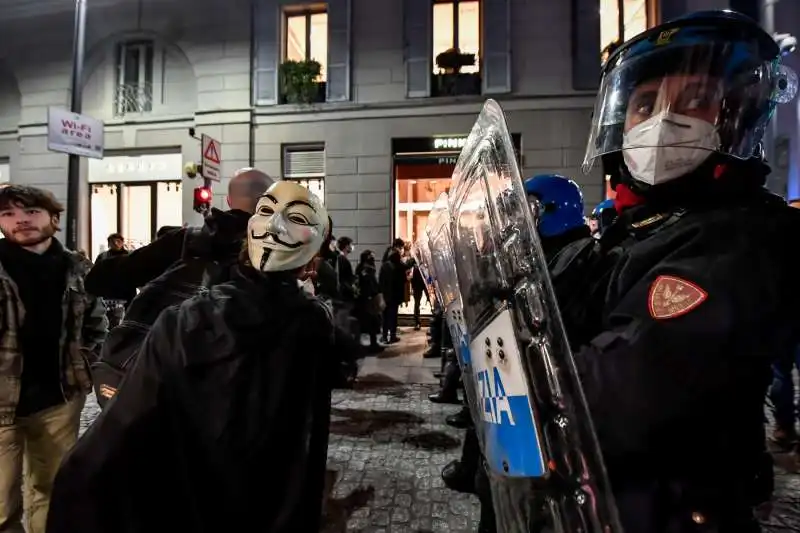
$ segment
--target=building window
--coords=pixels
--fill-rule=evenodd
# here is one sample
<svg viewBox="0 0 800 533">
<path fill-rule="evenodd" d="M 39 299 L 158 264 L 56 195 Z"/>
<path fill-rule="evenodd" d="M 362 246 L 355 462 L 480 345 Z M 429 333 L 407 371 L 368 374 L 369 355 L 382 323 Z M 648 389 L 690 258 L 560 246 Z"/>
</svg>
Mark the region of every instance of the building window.
<svg viewBox="0 0 800 533">
<path fill-rule="evenodd" d="M 324 202 L 325 151 L 323 146 L 283 146 L 283 179 L 297 182 L 307 188 L 316 195 Z"/>
<path fill-rule="evenodd" d="M 288 11 L 286 15 L 286 25 L 285 60 L 301 62 L 311 60 L 317 61 L 321 66 L 320 74 L 316 82 L 326 82 L 328 49 L 328 14 L 321 10 L 299 12 Z"/>
<path fill-rule="evenodd" d="M 480 2 L 476 0 L 435 0 L 433 4 L 433 65 L 434 83 L 433 96 L 473 94 L 480 94 Z"/>
<path fill-rule="evenodd" d="M 144 113 L 152 111 L 153 103 L 153 79 L 154 45 L 153 41 L 130 41 L 119 45 L 117 51 L 117 60 L 115 102 L 115 116 L 122 116 L 132 113 Z"/>
<path fill-rule="evenodd" d="M 656 24 L 655 2 L 651 0 L 599 0 L 601 25 L 601 40 L 602 62 L 606 60 L 620 44 L 646 30 Z"/>
</svg>

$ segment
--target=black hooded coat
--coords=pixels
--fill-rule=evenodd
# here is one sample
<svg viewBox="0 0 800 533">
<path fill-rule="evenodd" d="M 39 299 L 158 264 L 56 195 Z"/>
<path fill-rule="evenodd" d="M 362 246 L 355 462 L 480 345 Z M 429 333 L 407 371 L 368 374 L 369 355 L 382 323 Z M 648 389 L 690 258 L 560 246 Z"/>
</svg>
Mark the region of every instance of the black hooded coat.
<svg viewBox="0 0 800 533">
<path fill-rule="evenodd" d="M 294 276 L 286 274 L 263 274 L 242 266 L 231 282 L 215 286 L 163 313 L 152 328 L 135 363 L 127 375 L 123 387 L 66 458 L 56 478 L 48 520 L 47 533 L 143 533 L 155 531 L 215 532 L 255 530 L 272 533 L 311 533 L 319 530 L 324 446 L 315 443 L 328 440 L 317 432 L 326 427 L 331 392 L 325 381 L 332 365 L 337 365 L 335 333 L 329 308 L 300 289 Z"/>
</svg>

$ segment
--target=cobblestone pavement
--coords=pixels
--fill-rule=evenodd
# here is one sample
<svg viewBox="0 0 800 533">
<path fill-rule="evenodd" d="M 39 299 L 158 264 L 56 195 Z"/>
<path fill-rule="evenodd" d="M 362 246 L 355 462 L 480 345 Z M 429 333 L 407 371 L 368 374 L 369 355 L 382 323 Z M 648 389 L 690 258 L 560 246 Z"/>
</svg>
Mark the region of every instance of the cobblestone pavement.
<svg viewBox="0 0 800 533">
<path fill-rule="evenodd" d="M 479 508 L 476 498 L 448 490 L 443 485 L 440 474 L 443 465 L 460 455 L 462 432 L 445 425 L 445 417 L 457 411 L 457 406 L 431 404 L 426 397 L 437 388 L 431 377 L 431 368 L 437 366 L 436 361 L 424 360 L 418 355 L 425 340 L 414 339 L 411 334 L 403 336 L 403 342 L 380 356 L 368 358 L 362 368 L 360 381 L 354 390 L 336 391 L 333 396 L 331 435 L 329 451 L 327 522 L 323 533 L 420 533 L 443 532 L 464 533 L 477 531 Z M 800 474 L 789 474 L 791 459 L 784 454 L 777 457 L 776 499 L 774 512 L 764 531 L 771 533 L 800 532 Z M 81 419 L 84 430 L 96 418 L 98 411 L 94 398 L 90 398 Z"/>
</svg>

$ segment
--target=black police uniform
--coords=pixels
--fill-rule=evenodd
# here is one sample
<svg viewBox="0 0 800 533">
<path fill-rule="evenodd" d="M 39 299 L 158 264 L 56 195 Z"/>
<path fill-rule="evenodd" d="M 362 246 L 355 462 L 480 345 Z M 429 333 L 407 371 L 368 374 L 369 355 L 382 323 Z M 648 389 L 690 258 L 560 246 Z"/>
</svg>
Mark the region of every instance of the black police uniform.
<svg viewBox="0 0 800 533">
<path fill-rule="evenodd" d="M 595 249 L 593 259 L 577 262 L 592 282 L 583 286 L 587 299 L 561 307 L 626 533 L 710 531 L 729 532 L 760 531 L 752 515 L 752 506 L 764 500 L 757 487 L 763 473 L 763 403 L 773 358 L 798 344 L 798 312 L 792 295 L 786 291 L 794 276 L 788 245 L 800 232 L 798 216 L 784 201 L 760 188 L 761 179 L 735 176 L 674 204 L 670 201 L 633 207 L 623 212 Z M 558 278 L 572 271 L 568 268 L 553 273 Z"/>
</svg>

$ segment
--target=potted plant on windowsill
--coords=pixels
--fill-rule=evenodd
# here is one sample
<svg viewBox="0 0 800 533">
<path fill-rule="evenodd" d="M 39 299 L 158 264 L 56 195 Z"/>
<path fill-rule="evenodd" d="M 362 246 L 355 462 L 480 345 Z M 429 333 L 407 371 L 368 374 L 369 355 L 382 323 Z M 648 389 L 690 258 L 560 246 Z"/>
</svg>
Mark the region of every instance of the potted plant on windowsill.
<svg viewBox="0 0 800 533">
<path fill-rule="evenodd" d="M 320 83 L 317 81 L 321 72 L 321 64 L 313 59 L 301 61 L 288 60 L 282 63 L 280 67 L 281 93 L 282 98 L 286 103 L 299 104 L 309 104 L 320 101 Z"/>
<path fill-rule="evenodd" d="M 457 48 L 452 48 L 441 53 L 436 56 L 436 65 L 440 70 L 440 74 L 436 75 L 436 96 L 454 96 L 480 94 L 480 74 L 461 73 L 461 69 L 465 67 L 474 66 L 476 62 L 476 54 L 463 53 Z"/>
</svg>

